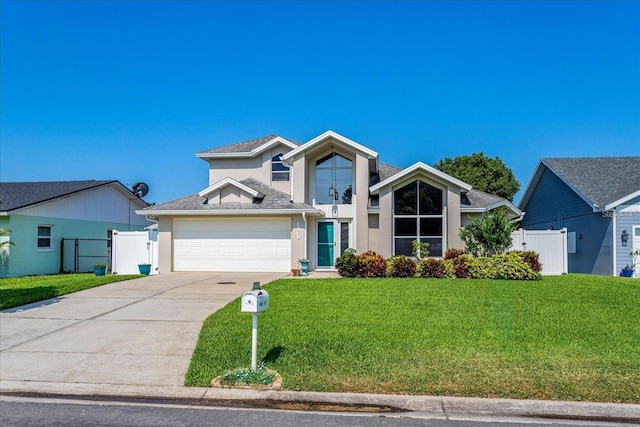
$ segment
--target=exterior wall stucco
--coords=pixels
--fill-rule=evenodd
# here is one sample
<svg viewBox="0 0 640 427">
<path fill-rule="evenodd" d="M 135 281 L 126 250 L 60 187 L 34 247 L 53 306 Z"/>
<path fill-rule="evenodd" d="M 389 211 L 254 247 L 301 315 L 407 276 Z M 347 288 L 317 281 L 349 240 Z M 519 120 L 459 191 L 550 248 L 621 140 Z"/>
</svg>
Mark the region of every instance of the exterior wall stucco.
<svg viewBox="0 0 640 427">
<path fill-rule="evenodd" d="M 386 258 L 392 256 L 393 252 L 393 193 L 391 187 L 384 187 L 379 194 L 379 214 L 378 245 L 379 250 L 377 252 Z"/>
<path fill-rule="evenodd" d="M 284 154 L 292 150 L 284 144 L 280 144 L 250 158 L 221 158 L 209 159 L 209 186 L 213 185 L 223 179 L 228 177 L 238 181 L 248 178 L 253 178 L 287 194 L 291 193 L 291 186 L 290 181 L 271 181 L 271 158 L 280 153 Z"/>
<path fill-rule="evenodd" d="M 460 193 L 448 188 L 446 199 L 446 211 L 445 211 L 447 223 L 447 232 L 444 247 L 444 251 L 449 248 L 464 249 L 464 244 L 459 235 L 459 231 L 461 227 L 460 198 Z"/>
<path fill-rule="evenodd" d="M 367 209 L 369 197 L 369 162 L 367 158 L 357 154 L 354 164 L 354 183 L 353 196 L 354 210 L 355 214 L 353 218 L 353 226 L 354 239 L 356 248 L 369 248 L 368 216 Z"/>
<path fill-rule="evenodd" d="M 299 268 L 298 260 L 305 258 L 305 245 L 307 241 L 307 232 L 302 215 L 296 215 L 291 217 L 291 269 Z"/>
<path fill-rule="evenodd" d="M 91 272 L 94 263 L 108 263 L 108 249 L 106 240 L 108 236 L 108 230 L 144 230 L 142 225 L 130 225 L 126 223 L 86 221 L 60 218 L 12 215 L 5 222 L 5 228 L 12 229 L 11 240 L 16 244 L 5 249 L 5 257 L 0 263 L 0 277 L 16 277 L 28 275 L 36 275 L 55 274 L 59 273 L 61 260 L 60 245 L 61 239 L 102 239 L 98 241 L 80 241 L 80 249 L 79 272 Z M 52 225 L 53 249 L 38 249 L 38 225 Z M 67 241 L 65 249 L 65 270 L 73 269 L 73 242 Z"/>
<path fill-rule="evenodd" d="M 158 227 L 158 269 L 160 273 L 173 271 L 173 217 L 163 216 L 159 218 Z"/>
</svg>

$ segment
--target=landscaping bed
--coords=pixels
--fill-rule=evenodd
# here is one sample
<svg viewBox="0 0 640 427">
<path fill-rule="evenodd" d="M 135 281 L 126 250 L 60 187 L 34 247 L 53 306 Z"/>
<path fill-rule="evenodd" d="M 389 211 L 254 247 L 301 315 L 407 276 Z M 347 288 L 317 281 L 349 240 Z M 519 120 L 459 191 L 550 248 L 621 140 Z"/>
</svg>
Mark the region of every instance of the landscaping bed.
<svg viewBox="0 0 640 427">
<path fill-rule="evenodd" d="M 278 280 L 265 286 L 270 295 L 269 310 L 260 314 L 258 360 L 283 376 L 282 389 L 319 391 L 412 394 L 617 402 L 640 402 L 640 286 L 640 282 L 611 277 L 584 275 L 542 277 L 536 281 L 518 281 L 471 279 L 421 279 L 415 278 Z M 186 378 L 186 386 L 208 386 L 213 379 L 228 370 L 249 365 L 251 357 L 251 315 L 240 312 L 240 301 L 236 300 L 205 320 Z"/>
</svg>

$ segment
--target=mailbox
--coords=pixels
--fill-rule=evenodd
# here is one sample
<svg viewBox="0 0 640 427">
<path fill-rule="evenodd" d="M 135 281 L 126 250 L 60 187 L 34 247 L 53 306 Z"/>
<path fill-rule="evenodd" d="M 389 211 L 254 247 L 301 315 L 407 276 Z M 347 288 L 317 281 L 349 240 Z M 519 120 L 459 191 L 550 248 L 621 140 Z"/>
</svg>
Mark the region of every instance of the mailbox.
<svg viewBox="0 0 640 427">
<path fill-rule="evenodd" d="M 265 290 L 259 289 L 246 292 L 242 295 L 241 304 L 241 311 L 246 312 L 257 313 L 266 310 L 268 307 L 268 294 Z"/>
</svg>

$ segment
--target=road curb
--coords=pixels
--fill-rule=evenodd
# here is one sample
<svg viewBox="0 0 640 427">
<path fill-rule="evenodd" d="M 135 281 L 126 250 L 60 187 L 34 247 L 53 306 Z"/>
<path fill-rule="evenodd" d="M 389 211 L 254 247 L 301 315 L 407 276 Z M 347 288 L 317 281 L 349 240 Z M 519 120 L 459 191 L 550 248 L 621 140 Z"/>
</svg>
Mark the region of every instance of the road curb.
<svg viewBox="0 0 640 427">
<path fill-rule="evenodd" d="M 273 390 L 222 389 L 218 388 L 114 385 L 102 384 L 29 382 L 11 381 L 0 381 L 0 395 L 79 399 L 95 398 L 99 399 L 125 401 L 171 402 L 184 404 L 229 406 L 235 404 L 247 406 L 284 408 L 288 404 L 298 404 L 295 408 L 300 409 L 307 405 L 313 408 L 323 405 L 346 412 L 366 407 L 368 412 L 377 412 L 373 408 L 380 408 L 380 412 L 406 411 L 441 419 L 457 419 L 472 416 L 493 416 L 619 422 L 640 424 L 640 404 L 631 404 L 502 399 L 453 397 L 349 393 L 333 393 Z"/>
</svg>

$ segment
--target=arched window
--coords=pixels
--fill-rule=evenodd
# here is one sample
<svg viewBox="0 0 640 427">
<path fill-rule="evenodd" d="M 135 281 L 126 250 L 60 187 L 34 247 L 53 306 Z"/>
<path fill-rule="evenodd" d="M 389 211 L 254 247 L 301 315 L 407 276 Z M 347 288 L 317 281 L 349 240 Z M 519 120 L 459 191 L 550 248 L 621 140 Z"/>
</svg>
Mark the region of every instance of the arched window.
<svg viewBox="0 0 640 427">
<path fill-rule="evenodd" d="M 441 257 L 443 253 L 443 232 L 444 228 L 443 205 L 443 191 L 422 181 L 417 180 L 395 190 L 394 195 L 394 255 L 412 255 L 412 241 L 416 240 L 429 243 L 430 256 Z"/>
<path fill-rule="evenodd" d="M 334 153 L 321 159 L 316 162 L 316 204 L 351 204 L 352 200 L 352 161 L 340 155 Z"/>
<path fill-rule="evenodd" d="M 289 181 L 289 177 L 290 171 L 288 166 L 282 161 L 283 153 L 279 153 L 271 159 L 271 173 L 272 171 L 271 180 L 274 181 Z"/>
</svg>

